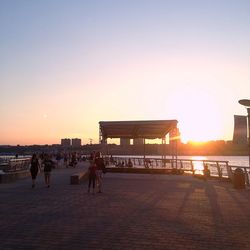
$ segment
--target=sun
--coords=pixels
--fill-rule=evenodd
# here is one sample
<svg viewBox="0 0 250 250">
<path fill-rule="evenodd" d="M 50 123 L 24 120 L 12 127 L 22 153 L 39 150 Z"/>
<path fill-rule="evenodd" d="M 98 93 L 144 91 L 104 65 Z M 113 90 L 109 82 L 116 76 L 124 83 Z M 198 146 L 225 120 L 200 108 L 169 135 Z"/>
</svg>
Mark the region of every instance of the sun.
<svg viewBox="0 0 250 250">
<path fill-rule="evenodd" d="M 187 121 L 183 121 L 183 125 L 180 125 L 181 136 L 181 140 L 184 142 L 192 141 L 195 142 L 204 142 L 212 140 L 218 140 L 219 138 L 219 133 L 218 133 L 216 125 L 211 122 L 206 122 L 204 125 L 203 119 L 194 118 L 193 117 L 192 122 Z"/>
<path fill-rule="evenodd" d="M 204 142 L 212 140 L 219 140 L 222 134 L 221 128 L 222 120 L 222 114 L 219 113 L 218 104 L 213 98 L 213 96 L 203 92 L 197 93 L 189 93 L 188 99 L 185 103 L 181 103 L 179 107 L 177 107 L 178 117 L 178 126 L 180 131 L 181 137 L 181 141 L 185 143 L 189 141 Z M 187 98 L 187 96 L 184 97 Z"/>
</svg>

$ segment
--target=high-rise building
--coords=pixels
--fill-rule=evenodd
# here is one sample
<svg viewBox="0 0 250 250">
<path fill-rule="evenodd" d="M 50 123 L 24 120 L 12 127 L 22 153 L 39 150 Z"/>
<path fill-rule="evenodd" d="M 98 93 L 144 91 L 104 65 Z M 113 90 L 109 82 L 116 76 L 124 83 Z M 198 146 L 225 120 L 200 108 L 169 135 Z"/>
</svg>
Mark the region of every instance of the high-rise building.
<svg viewBox="0 0 250 250">
<path fill-rule="evenodd" d="M 247 116 L 234 115 L 234 126 L 233 143 L 236 144 L 247 144 Z"/>
<path fill-rule="evenodd" d="M 126 146 L 130 145 L 130 139 L 128 138 L 120 138 L 120 145 L 122 146 Z"/>
<path fill-rule="evenodd" d="M 81 145 L 81 139 L 75 138 L 73 138 L 72 141 L 72 147 L 80 147 Z"/>
<path fill-rule="evenodd" d="M 72 146 L 71 145 L 71 140 L 67 138 L 63 138 L 65 139 L 61 139 L 61 146 L 68 147 Z"/>
</svg>

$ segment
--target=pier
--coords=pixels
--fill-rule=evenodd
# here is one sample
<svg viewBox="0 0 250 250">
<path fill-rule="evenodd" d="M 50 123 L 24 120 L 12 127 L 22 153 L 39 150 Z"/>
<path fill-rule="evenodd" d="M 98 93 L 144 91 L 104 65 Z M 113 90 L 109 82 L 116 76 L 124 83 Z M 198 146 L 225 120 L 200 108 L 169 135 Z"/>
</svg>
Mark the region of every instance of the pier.
<svg viewBox="0 0 250 250">
<path fill-rule="evenodd" d="M 70 185 L 70 176 L 77 171 L 81 171 L 87 168 L 87 162 L 81 162 L 76 168 L 56 169 L 52 172 L 51 187 L 47 188 L 44 183 L 43 174 L 39 174 L 36 187 L 32 190 L 30 178 L 20 179 L 14 182 L 0 185 L 0 197 L 1 201 L 0 212 L 2 216 L 0 227 L 0 233 L 1 249 L 136 249 L 249 249 L 250 241 L 250 194 L 249 189 L 239 190 L 234 189 L 230 183 L 212 179 L 205 181 L 190 176 L 174 175 L 105 173 L 103 185 L 103 193 L 93 195 L 87 193 L 87 182 L 77 185 Z"/>
</svg>

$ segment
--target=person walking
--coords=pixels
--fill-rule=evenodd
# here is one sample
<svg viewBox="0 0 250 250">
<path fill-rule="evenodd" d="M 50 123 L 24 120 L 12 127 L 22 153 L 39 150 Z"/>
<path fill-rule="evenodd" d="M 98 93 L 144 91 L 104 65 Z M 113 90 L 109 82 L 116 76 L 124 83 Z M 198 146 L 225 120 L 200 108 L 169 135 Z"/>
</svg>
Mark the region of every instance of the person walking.
<svg viewBox="0 0 250 250">
<path fill-rule="evenodd" d="M 64 167 L 68 168 L 68 155 L 66 152 L 64 155 Z"/>
<path fill-rule="evenodd" d="M 52 168 L 54 164 L 49 155 L 47 154 L 46 153 L 44 160 L 43 165 L 44 163 L 44 171 L 45 183 L 49 189 L 50 186 L 50 179 Z"/>
<path fill-rule="evenodd" d="M 101 153 L 99 152 L 97 152 L 95 160 L 96 168 L 97 168 L 96 172 L 97 182 L 98 192 L 101 193 L 102 191 L 102 186 L 103 174 L 105 167 L 104 160 L 102 156 L 101 158 Z"/>
<path fill-rule="evenodd" d="M 31 164 L 30 171 L 32 179 L 32 188 L 36 187 L 35 186 L 35 182 L 38 172 L 40 168 L 40 166 L 38 158 L 36 154 L 33 154 L 31 160 Z"/>
<path fill-rule="evenodd" d="M 89 178 L 88 187 L 88 192 L 89 194 L 91 187 L 91 183 L 92 185 L 92 189 L 93 189 L 92 193 L 94 194 L 95 193 L 95 189 L 96 173 L 96 166 L 94 161 L 92 160 L 90 160 L 90 165 L 88 169 L 88 180 Z"/>
</svg>

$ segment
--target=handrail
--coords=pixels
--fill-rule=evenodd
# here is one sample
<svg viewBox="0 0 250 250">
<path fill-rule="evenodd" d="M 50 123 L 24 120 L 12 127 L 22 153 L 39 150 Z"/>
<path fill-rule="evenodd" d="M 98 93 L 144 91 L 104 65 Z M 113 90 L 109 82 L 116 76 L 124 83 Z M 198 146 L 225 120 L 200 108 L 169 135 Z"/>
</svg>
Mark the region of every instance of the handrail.
<svg viewBox="0 0 250 250">
<path fill-rule="evenodd" d="M 222 178 L 226 178 L 233 179 L 233 172 L 237 167 L 242 168 L 245 174 L 245 181 L 248 186 L 250 182 L 249 179 L 249 172 L 250 168 L 242 166 L 233 166 L 229 165 L 229 161 L 221 160 L 187 159 L 175 159 L 169 158 L 165 159 L 157 158 L 147 158 L 145 159 L 141 157 L 113 157 L 113 165 L 120 167 L 128 167 L 127 163 L 129 158 L 135 167 L 144 168 L 152 168 L 159 169 L 157 168 L 168 169 L 179 169 L 184 172 L 188 172 L 194 175 L 199 174 L 203 175 L 203 171 L 205 166 L 210 170 L 211 176 Z"/>
<path fill-rule="evenodd" d="M 30 157 L 26 157 L 28 158 L 12 158 L 7 162 L 0 164 L 0 170 L 4 171 L 5 172 L 15 172 L 24 170 L 28 170 L 30 166 Z"/>
</svg>

